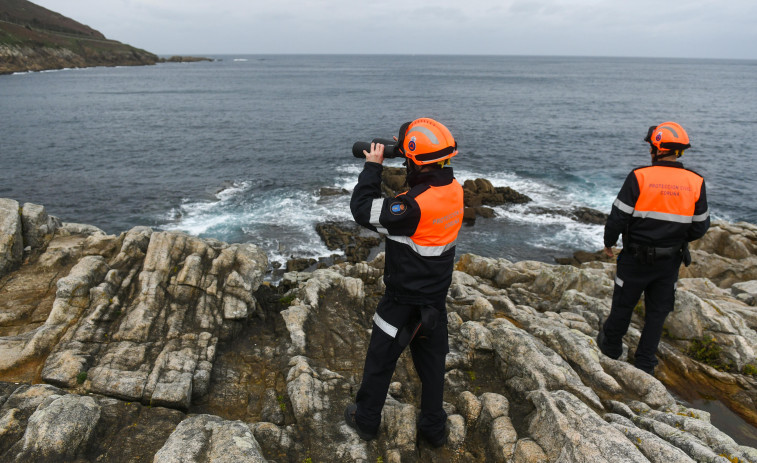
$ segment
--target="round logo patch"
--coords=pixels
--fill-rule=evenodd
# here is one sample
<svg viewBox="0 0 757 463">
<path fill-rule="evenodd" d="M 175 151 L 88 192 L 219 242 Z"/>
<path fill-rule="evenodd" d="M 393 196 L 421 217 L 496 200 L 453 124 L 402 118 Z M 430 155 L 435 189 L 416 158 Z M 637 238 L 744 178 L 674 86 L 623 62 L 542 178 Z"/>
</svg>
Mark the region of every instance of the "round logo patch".
<svg viewBox="0 0 757 463">
<path fill-rule="evenodd" d="M 417 138 L 413 137 L 409 140 L 408 147 L 410 151 L 414 151 L 416 148 L 416 139 Z"/>
<path fill-rule="evenodd" d="M 406 206 L 404 203 L 398 202 L 394 202 L 396 203 L 391 204 L 390 209 L 391 213 L 395 215 L 399 215 L 405 212 L 406 210 Z"/>
<path fill-rule="evenodd" d="M 661 140 L 662 136 L 662 132 L 660 132 L 662 131 L 658 132 L 655 138 L 655 140 L 659 142 Z"/>
</svg>

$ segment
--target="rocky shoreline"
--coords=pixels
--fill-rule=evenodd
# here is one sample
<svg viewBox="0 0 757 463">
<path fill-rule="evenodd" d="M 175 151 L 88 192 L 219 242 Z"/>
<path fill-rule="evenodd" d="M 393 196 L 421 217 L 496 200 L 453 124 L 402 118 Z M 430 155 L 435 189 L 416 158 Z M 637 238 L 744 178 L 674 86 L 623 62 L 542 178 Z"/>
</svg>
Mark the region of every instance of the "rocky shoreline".
<svg viewBox="0 0 757 463">
<path fill-rule="evenodd" d="M 139 66 L 156 64 L 160 59 L 156 56 L 143 50 L 115 46 L 106 51 L 80 51 L 59 47 L 19 45 L 0 45 L 0 74 L 11 74 L 21 72 L 52 70 L 106 66 Z"/>
<path fill-rule="evenodd" d="M 17 46 L 0 44 L 0 74 L 10 74 L 22 72 L 29 72 L 105 66 L 105 67 L 124 66 L 139 66 L 154 65 L 160 63 L 190 63 L 206 61 L 212 62 L 214 59 L 204 57 L 184 56 L 159 57 L 151 53 L 120 44 L 107 51 L 79 51 L 56 47 L 32 46 Z"/>
<path fill-rule="evenodd" d="M 417 440 L 415 424 L 421 390 L 408 355 L 400 358 L 377 439 L 366 444 L 345 424 L 341 413 L 358 388 L 373 311 L 382 291 L 383 254 L 312 271 L 287 271 L 277 286 L 265 280 L 269 259 L 254 244 L 233 244 L 141 227 L 109 236 L 92 226 L 59 222 L 39 206 L 0 198 L 0 460 L 12 462 L 42 461 L 271 462 L 331 461 L 336 462 L 492 461 L 533 462 L 757 462 L 757 450 L 740 444 L 712 424 L 709 413 L 684 406 L 669 391 L 696 392 L 716 397 L 753 424 L 757 423 L 757 390 L 755 350 L 757 346 L 757 225 L 715 222 L 706 236 L 692 247 L 694 264 L 682 271 L 675 311 L 668 320 L 660 352 L 661 364 L 656 379 L 629 364 L 632 347 L 617 361 L 601 355 L 593 341 L 600 321 L 610 312 L 613 264 L 591 259 L 570 266 L 531 261 L 513 262 L 468 254 L 459 256 L 447 301 L 451 350 L 447 362 L 445 405 L 449 414 L 449 444 L 436 450 Z M 636 344 L 642 304 L 625 340 L 628 347 Z"/>
<path fill-rule="evenodd" d="M 210 62 L 215 61 L 214 59 L 205 57 L 187 56 L 174 55 L 168 58 L 160 58 L 157 62 L 164 63 L 186 63 L 201 62 L 205 61 Z"/>
</svg>

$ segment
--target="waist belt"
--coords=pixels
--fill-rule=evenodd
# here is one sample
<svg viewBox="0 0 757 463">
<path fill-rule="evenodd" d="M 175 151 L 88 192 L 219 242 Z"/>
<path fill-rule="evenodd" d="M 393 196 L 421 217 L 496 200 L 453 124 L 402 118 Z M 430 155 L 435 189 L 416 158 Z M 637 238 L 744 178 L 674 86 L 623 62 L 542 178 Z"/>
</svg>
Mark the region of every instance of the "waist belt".
<svg viewBox="0 0 757 463">
<path fill-rule="evenodd" d="M 681 253 L 683 246 L 681 245 L 670 247 L 657 247 L 642 245 L 634 243 L 629 243 L 627 246 L 632 255 L 641 263 L 651 264 L 658 260 L 671 258 Z"/>
</svg>

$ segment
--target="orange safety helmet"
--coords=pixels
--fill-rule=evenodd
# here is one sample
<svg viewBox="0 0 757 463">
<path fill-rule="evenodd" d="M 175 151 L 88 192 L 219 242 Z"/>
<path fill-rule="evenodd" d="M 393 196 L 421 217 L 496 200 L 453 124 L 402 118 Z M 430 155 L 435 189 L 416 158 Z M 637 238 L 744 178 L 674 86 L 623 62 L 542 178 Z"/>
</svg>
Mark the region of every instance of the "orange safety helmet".
<svg viewBox="0 0 757 463">
<path fill-rule="evenodd" d="M 457 154 L 457 144 L 449 130 L 442 124 L 430 118 L 420 118 L 403 125 L 400 129 L 398 144 L 402 154 L 417 165 L 423 165 L 441 162 L 449 159 Z"/>
<path fill-rule="evenodd" d="M 666 154 L 673 150 L 679 158 L 683 154 L 683 150 L 690 148 L 689 138 L 685 130 L 679 124 L 669 121 L 649 128 L 645 141 L 656 148 L 660 154 Z"/>
</svg>

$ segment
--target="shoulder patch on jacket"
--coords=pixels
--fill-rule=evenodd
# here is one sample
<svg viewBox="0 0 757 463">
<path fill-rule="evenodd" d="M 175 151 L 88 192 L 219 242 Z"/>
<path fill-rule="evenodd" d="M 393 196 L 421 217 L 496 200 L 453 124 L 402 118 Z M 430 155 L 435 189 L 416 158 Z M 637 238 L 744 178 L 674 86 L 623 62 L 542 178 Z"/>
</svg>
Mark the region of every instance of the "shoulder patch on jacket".
<svg viewBox="0 0 757 463">
<path fill-rule="evenodd" d="M 400 201 L 394 201 L 390 206 L 390 212 L 394 215 L 401 215 L 405 212 L 407 211 L 407 205 Z"/>
</svg>

